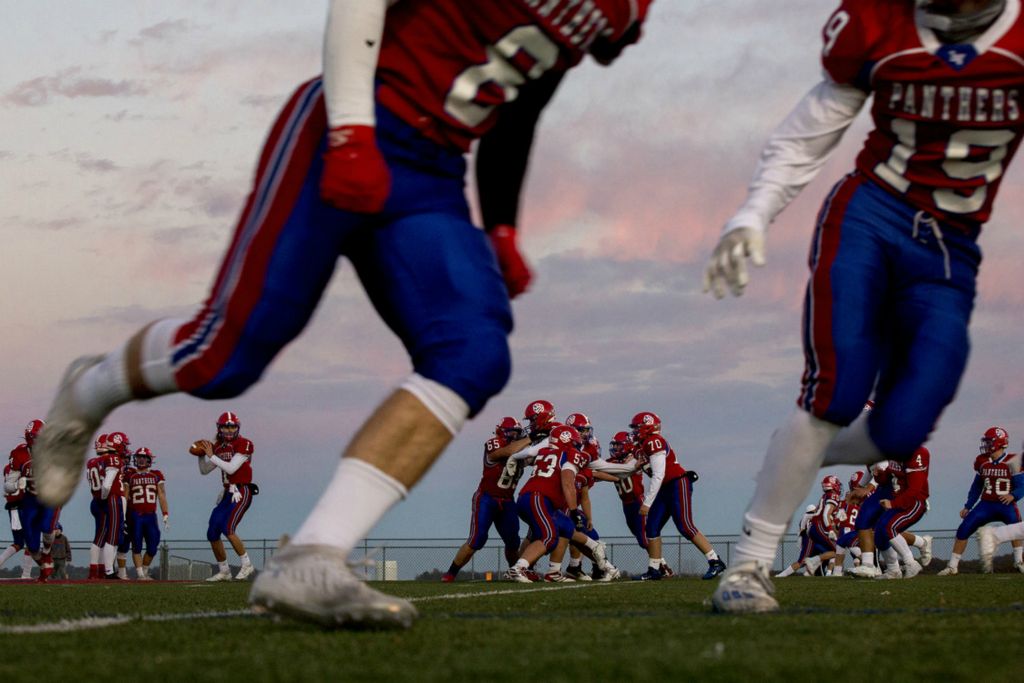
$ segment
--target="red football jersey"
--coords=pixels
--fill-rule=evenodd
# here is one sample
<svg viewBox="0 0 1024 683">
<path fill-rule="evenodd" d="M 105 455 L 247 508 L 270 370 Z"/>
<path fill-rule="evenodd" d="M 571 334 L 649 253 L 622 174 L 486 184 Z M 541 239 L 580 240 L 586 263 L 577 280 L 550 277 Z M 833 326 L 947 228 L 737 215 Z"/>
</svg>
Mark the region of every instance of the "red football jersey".
<svg viewBox="0 0 1024 683">
<path fill-rule="evenodd" d="M 143 514 L 155 513 L 158 500 L 158 488 L 165 480 L 164 476 L 160 470 L 148 470 L 144 471 L 135 471 L 128 479 L 129 504 L 133 511 Z"/>
<path fill-rule="evenodd" d="M 1000 495 L 1006 495 L 1011 493 L 1013 488 L 1012 477 L 1021 472 L 1021 459 L 1018 454 L 1004 453 L 1000 458 L 993 460 L 985 455 L 979 455 L 976 459 L 974 467 L 977 473 L 981 478 L 982 486 L 980 498 L 986 501 L 998 501 Z"/>
<path fill-rule="evenodd" d="M 673 450 L 666 440 L 659 434 L 654 434 L 646 437 L 635 450 L 634 455 L 644 465 L 645 469 L 649 466 L 650 456 L 664 450 L 667 454 L 663 485 L 685 475 L 686 471 L 679 463 Z"/>
<path fill-rule="evenodd" d="M 925 448 L 921 446 L 907 462 L 890 461 L 889 471 L 892 477 L 892 486 L 894 494 L 892 505 L 897 508 L 908 508 L 914 501 L 925 502 L 929 496 L 928 475 L 930 463 L 930 452 Z"/>
<path fill-rule="evenodd" d="M 998 20 L 972 43 L 943 45 L 932 30 L 916 26 L 914 0 L 844 0 L 823 29 L 822 63 L 827 73 L 836 83 L 854 85 L 875 95 L 871 108 L 874 125 L 856 162 L 859 170 L 912 205 L 971 233 L 989 218 L 992 204 L 1006 167 L 1020 143 L 1024 122 L 1019 94 L 1024 85 L 1024 25 L 1018 2 L 1010 2 Z"/>
<path fill-rule="evenodd" d="M 837 492 L 829 490 L 823 493 L 818 505 L 808 523 L 817 526 L 826 532 L 830 531 L 833 527 L 835 523 L 835 513 L 837 512 L 840 501 L 840 496 Z"/>
<path fill-rule="evenodd" d="M 93 498 L 97 499 L 101 498 L 104 468 L 103 461 L 105 456 L 96 456 L 87 460 L 85 472 L 85 477 L 90 489 Z"/>
<path fill-rule="evenodd" d="M 575 474 L 583 470 L 590 462 L 589 456 L 575 449 L 570 448 L 565 450 L 549 446 L 541 449 L 535 459 L 533 472 L 523 487 L 521 493 L 538 493 L 548 498 L 557 509 L 567 511 L 568 505 L 562 489 L 561 478 L 561 471 L 568 469 Z"/>
<path fill-rule="evenodd" d="M 514 464 L 512 473 L 506 470 L 509 461 L 505 459 L 491 460 L 489 455 L 508 444 L 502 436 L 494 436 L 485 442 L 482 477 L 477 490 L 486 493 L 496 498 L 505 499 L 510 499 L 514 497 L 515 489 L 523 471 L 522 461 L 512 461 Z"/>
<path fill-rule="evenodd" d="M 9 503 L 15 503 L 21 500 L 24 495 L 24 491 L 19 490 L 14 493 L 9 494 L 5 494 L 6 501 Z M 14 469 L 12 468 L 10 462 L 5 465 L 3 470 L 4 478 Z"/>
<path fill-rule="evenodd" d="M 564 72 L 579 63 L 597 38 L 617 42 L 644 17 L 649 0 L 432 0 L 428 2 L 400 2 L 388 10 L 377 70 L 377 100 L 427 137 L 464 150 L 494 124 L 498 108 L 545 74 Z"/>
<path fill-rule="evenodd" d="M 106 476 L 106 472 L 112 468 L 116 470 L 117 474 L 110 489 L 109 497 L 121 496 L 125 495 L 123 476 L 124 462 L 120 456 L 115 453 L 109 453 L 102 456 L 101 469 L 101 485 Z"/>
<path fill-rule="evenodd" d="M 843 520 L 840 524 L 840 531 L 844 533 L 855 529 L 857 519 L 861 505 L 861 502 L 854 502 L 849 498 L 840 505 L 840 509 L 844 514 Z"/>
<path fill-rule="evenodd" d="M 251 441 L 241 436 L 237 436 L 228 442 L 218 438 L 213 445 L 213 456 L 229 463 L 236 454 L 245 455 L 246 461 L 234 473 L 229 475 L 221 469 L 222 479 L 225 486 L 232 484 L 247 484 L 252 483 L 252 472 L 251 461 L 254 447 Z"/>
</svg>

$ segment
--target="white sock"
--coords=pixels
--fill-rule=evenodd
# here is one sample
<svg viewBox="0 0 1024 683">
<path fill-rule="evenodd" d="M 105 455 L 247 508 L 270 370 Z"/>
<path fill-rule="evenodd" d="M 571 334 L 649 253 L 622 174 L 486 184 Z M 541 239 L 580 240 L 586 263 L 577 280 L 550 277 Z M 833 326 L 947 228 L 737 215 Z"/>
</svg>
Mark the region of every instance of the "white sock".
<svg viewBox="0 0 1024 683">
<path fill-rule="evenodd" d="M 117 407 L 133 400 L 125 365 L 127 343 L 116 350 L 107 354 L 102 361 L 86 370 L 74 384 L 73 393 L 75 403 L 92 421 L 99 422 Z"/>
<path fill-rule="evenodd" d="M 598 542 L 588 537 L 585 543 L 585 547 L 586 547 L 592 551 L 598 547 Z"/>
<path fill-rule="evenodd" d="M 582 566 L 582 557 L 578 558 L 570 558 L 569 567 L 575 568 Z"/>
<path fill-rule="evenodd" d="M 891 545 L 895 550 L 904 564 L 909 564 L 915 561 L 913 555 L 907 542 L 902 535 L 897 534 L 894 538 L 890 540 Z"/>
<path fill-rule="evenodd" d="M 23 557 L 21 562 L 22 574 L 23 578 L 31 575 L 32 568 L 35 564 L 34 560 L 30 554 L 26 553 Z"/>
<path fill-rule="evenodd" d="M 843 576 L 844 569 L 843 566 L 837 563 L 832 570 L 832 576 Z"/>
<path fill-rule="evenodd" d="M 925 545 L 925 541 L 924 536 L 918 535 L 914 535 L 914 541 L 912 545 L 916 548 L 923 548 Z"/>
<path fill-rule="evenodd" d="M 773 433 L 757 482 L 755 492 L 744 518 L 743 533 L 735 551 L 741 560 L 754 560 L 770 565 L 774 562 L 777 546 L 795 511 L 806 495 L 818 472 L 825 449 L 835 436 L 840 427 L 814 417 L 805 411 L 798 409 Z"/>
<path fill-rule="evenodd" d="M 225 561 L 218 561 L 218 567 L 219 573 L 224 574 L 229 573 L 230 569 L 229 564 Z"/>
<path fill-rule="evenodd" d="M 947 566 L 953 569 L 957 569 L 961 558 L 961 554 L 956 553 L 952 553 L 949 561 Z"/>
<path fill-rule="evenodd" d="M 857 558 L 862 558 L 862 552 L 860 548 L 856 546 L 851 546 L 849 549 L 850 554 Z M 872 559 L 873 562 L 873 556 Z"/>
<path fill-rule="evenodd" d="M 102 549 L 102 559 L 106 574 L 114 573 L 114 564 L 117 552 L 117 548 L 115 545 L 105 544 Z"/>
<path fill-rule="evenodd" d="M 885 561 L 887 566 L 887 570 L 891 568 L 899 569 L 899 555 L 894 547 L 891 546 L 883 552 Z"/>
<path fill-rule="evenodd" d="M 1014 563 L 1016 564 L 1021 563 L 1024 559 L 1024 546 L 1019 546 L 1017 547 L 1013 547 L 1012 552 L 1013 550 Z"/>
<path fill-rule="evenodd" d="M 137 566 L 136 569 L 137 578 L 141 578 L 147 575 L 147 568 L 144 566 Z"/>
<path fill-rule="evenodd" d="M 0 556 L 0 567 L 15 554 L 21 549 L 16 546 L 10 544 L 6 549 Z"/>
<path fill-rule="evenodd" d="M 521 570 L 525 570 L 529 568 L 529 562 L 523 558 L 519 558 L 516 562 L 514 566 Z"/>
<path fill-rule="evenodd" d="M 705 554 L 706 559 L 710 562 L 713 562 L 720 559 L 717 553 L 714 549 L 712 549 Z"/>
<path fill-rule="evenodd" d="M 1005 542 L 1009 542 L 1015 540 L 1024 540 L 1024 522 L 1017 523 L 993 528 L 992 533 L 997 544 Z"/>
<path fill-rule="evenodd" d="M 94 544 L 90 544 L 89 554 L 90 558 L 90 566 L 95 565 L 101 564 L 101 550 L 100 546 Z"/>
<path fill-rule="evenodd" d="M 241 566 L 244 567 L 251 565 L 251 561 L 249 556 L 247 552 L 239 556 L 241 562 Z"/>
<path fill-rule="evenodd" d="M 649 567 L 655 569 L 659 569 L 661 565 L 665 561 L 661 558 L 653 558 L 649 560 Z"/>
<path fill-rule="evenodd" d="M 861 557 L 860 556 L 862 566 L 875 566 L 875 562 L 874 551 L 870 552 L 862 552 Z"/>
<path fill-rule="evenodd" d="M 118 576 L 123 579 L 127 578 L 127 567 L 125 566 L 119 566 L 117 572 Z"/>
<path fill-rule="evenodd" d="M 336 547 L 348 552 L 365 537 L 390 508 L 408 494 L 406 487 L 389 475 L 369 463 L 350 457 L 342 458 L 333 478 L 310 514 L 294 537 L 293 542 L 297 545 L 327 545 Z"/>
<path fill-rule="evenodd" d="M 172 345 L 178 329 L 188 321 L 181 319 L 163 319 L 154 323 L 147 329 L 143 338 L 140 356 L 140 369 L 144 383 L 152 391 L 158 394 L 164 394 L 178 391 L 172 364 Z"/>
<path fill-rule="evenodd" d="M 549 556 L 548 558 L 548 573 L 555 573 L 561 571 L 561 561 L 557 562 L 553 561 Z"/>
<path fill-rule="evenodd" d="M 842 465 L 868 465 L 886 459 L 871 438 L 868 432 L 868 419 L 873 411 L 862 411 L 860 415 L 848 426 L 839 430 L 835 438 L 826 450 L 824 455 L 823 466 Z"/>
</svg>

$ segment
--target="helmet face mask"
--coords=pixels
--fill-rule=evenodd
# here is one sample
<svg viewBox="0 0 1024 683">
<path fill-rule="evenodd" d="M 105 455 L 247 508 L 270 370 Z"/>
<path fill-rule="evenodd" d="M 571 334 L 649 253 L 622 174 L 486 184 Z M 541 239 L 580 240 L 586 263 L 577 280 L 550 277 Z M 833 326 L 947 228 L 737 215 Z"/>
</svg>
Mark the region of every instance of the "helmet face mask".
<svg viewBox="0 0 1024 683">
<path fill-rule="evenodd" d="M 504 438 L 508 443 L 522 438 L 524 433 L 522 425 L 513 417 L 504 417 L 497 425 L 495 431 L 495 435 L 500 438 Z"/>
<path fill-rule="evenodd" d="M 631 443 L 631 438 L 629 433 L 623 431 L 615 434 L 612 439 L 609 445 L 609 452 L 611 459 L 620 458 L 625 456 Z"/>
<path fill-rule="evenodd" d="M 1009 436 L 1005 429 L 997 426 L 988 428 L 982 437 L 979 449 L 979 454 L 987 456 L 992 456 L 1001 450 L 1005 450 L 1009 444 Z"/>
<path fill-rule="evenodd" d="M 581 438 L 585 441 L 589 441 L 593 435 L 593 427 L 589 419 L 585 414 L 579 413 L 571 413 L 566 419 L 566 424 L 575 428 L 579 433 Z"/>
<path fill-rule="evenodd" d="M 524 419 L 528 422 L 531 433 L 547 429 L 554 423 L 555 413 L 553 405 L 549 402 L 545 400 L 537 400 L 528 404 L 524 412 Z"/>
<path fill-rule="evenodd" d="M 24 439 L 27 445 L 31 447 L 45 423 L 39 419 L 34 419 L 29 422 L 24 431 Z"/>
<path fill-rule="evenodd" d="M 836 475 L 827 475 L 821 482 L 823 492 L 834 492 L 838 494 L 842 494 L 842 484 Z"/>
<path fill-rule="evenodd" d="M 661 420 L 657 415 L 651 412 L 639 412 L 633 418 L 629 426 L 632 431 L 633 442 L 637 442 L 649 436 L 660 432 L 661 426 Z"/>
<path fill-rule="evenodd" d="M 229 411 L 222 413 L 217 422 L 217 430 L 218 438 L 223 441 L 232 441 L 238 436 L 240 429 L 240 421 L 235 413 Z"/>
<path fill-rule="evenodd" d="M 138 469 L 143 470 L 147 470 L 152 466 L 154 457 L 150 449 L 143 447 L 137 450 L 133 455 L 134 466 Z"/>
</svg>

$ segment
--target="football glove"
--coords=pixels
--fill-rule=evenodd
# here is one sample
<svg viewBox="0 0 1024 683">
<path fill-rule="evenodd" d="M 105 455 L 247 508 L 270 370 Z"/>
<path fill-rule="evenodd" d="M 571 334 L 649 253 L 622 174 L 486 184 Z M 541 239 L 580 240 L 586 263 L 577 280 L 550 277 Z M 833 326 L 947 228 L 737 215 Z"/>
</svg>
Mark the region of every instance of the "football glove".
<svg viewBox="0 0 1024 683">
<path fill-rule="evenodd" d="M 517 245 L 516 230 L 513 226 L 499 225 L 488 233 L 499 265 L 503 275 L 510 298 L 514 298 L 527 290 L 532 279 L 532 273 L 525 260 L 521 254 Z"/>
<path fill-rule="evenodd" d="M 586 517 L 583 512 L 577 509 L 570 512 L 570 515 L 573 521 L 576 530 L 581 531 L 586 531 Z"/>
<path fill-rule="evenodd" d="M 331 129 L 328 135 L 328 149 L 323 155 L 324 166 L 320 182 L 320 195 L 323 200 L 336 208 L 358 213 L 376 213 L 381 211 L 389 195 L 391 182 L 389 169 L 376 143 L 374 126 L 350 125 Z"/>
<path fill-rule="evenodd" d="M 765 265 L 764 248 L 764 235 L 762 231 L 753 228 L 739 227 L 724 233 L 712 253 L 706 268 L 703 280 L 703 292 L 710 292 L 718 299 L 724 297 L 727 285 L 733 296 L 740 296 L 749 282 L 746 260 L 749 258 L 754 265 L 759 267 Z"/>
<path fill-rule="evenodd" d="M 164 531 L 167 532 L 169 529 L 169 516 L 168 514 L 164 514 L 162 518 L 163 526 Z"/>
</svg>

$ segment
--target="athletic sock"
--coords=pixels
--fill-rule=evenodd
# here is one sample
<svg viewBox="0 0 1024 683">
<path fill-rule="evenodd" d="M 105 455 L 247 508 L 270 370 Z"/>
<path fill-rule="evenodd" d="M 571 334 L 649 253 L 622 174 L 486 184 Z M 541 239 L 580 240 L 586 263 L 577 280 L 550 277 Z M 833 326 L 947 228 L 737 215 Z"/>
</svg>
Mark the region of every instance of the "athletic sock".
<svg viewBox="0 0 1024 683">
<path fill-rule="evenodd" d="M 952 553 L 949 561 L 947 566 L 952 569 L 957 569 L 962 556 L 961 554 L 956 553 Z"/>
</svg>

